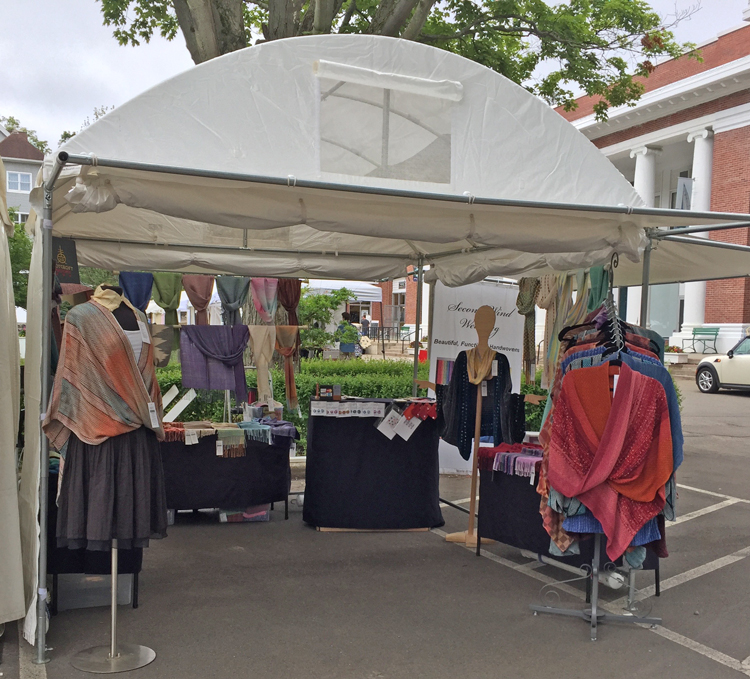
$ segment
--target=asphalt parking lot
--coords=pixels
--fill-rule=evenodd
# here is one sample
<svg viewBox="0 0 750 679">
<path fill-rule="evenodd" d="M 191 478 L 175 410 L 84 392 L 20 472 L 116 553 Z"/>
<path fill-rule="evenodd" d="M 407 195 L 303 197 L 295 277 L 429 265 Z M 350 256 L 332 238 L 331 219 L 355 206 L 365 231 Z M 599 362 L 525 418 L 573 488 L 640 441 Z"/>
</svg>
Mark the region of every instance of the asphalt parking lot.
<svg viewBox="0 0 750 679">
<path fill-rule="evenodd" d="M 499 544 L 487 546 L 484 559 L 441 538 L 443 533 L 465 528 L 467 515 L 445 507 L 446 527 L 428 533 L 319 533 L 302 525 L 300 508 L 292 504 L 289 522 L 278 510 L 269 524 L 218 525 L 204 517 L 182 516 L 166 540 L 154 543 L 144 558 L 140 608 L 120 607 L 120 640 L 148 645 L 158 651 L 155 663 L 136 672 L 143 679 L 251 676 L 260 679 L 284 677 L 367 679 L 421 677 L 578 677 L 585 676 L 687 678 L 750 676 L 750 606 L 750 470 L 748 450 L 750 394 L 701 395 L 690 381 L 680 381 L 684 396 L 685 462 L 679 473 L 678 521 L 667 528 L 670 557 L 661 564 L 662 595 L 647 602 L 664 623 L 655 629 L 611 624 L 601 626 L 597 643 L 589 641 L 587 624 L 579 620 L 532 615 L 528 606 L 538 601 L 540 586 L 572 577 L 564 571 L 523 558 L 517 550 Z M 61 612 L 53 621 L 48 638 L 52 661 L 43 667 L 29 665 L 30 647 L 22 645 L 19 666 L 14 630 L 7 631 L 1 670 L 5 679 L 81 677 L 69 659 L 83 648 L 108 643 L 109 611 L 100 608 Z M 446 476 L 442 481 L 442 496 L 453 501 L 468 499 L 468 480 Z M 602 590 L 602 598 L 612 610 L 622 609 L 624 591 Z M 641 598 L 650 595 L 653 575 L 640 572 L 637 581 Z M 569 602 L 581 605 L 582 589 L 569 591 Z"/>
</svg>

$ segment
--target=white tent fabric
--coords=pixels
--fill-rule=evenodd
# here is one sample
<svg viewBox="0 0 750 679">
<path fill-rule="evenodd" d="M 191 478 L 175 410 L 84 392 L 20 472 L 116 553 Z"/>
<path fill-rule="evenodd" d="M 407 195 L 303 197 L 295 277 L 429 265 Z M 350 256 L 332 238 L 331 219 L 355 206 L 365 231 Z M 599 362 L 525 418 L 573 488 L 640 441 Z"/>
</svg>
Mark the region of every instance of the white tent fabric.
<svg viewBox="0 0 750 679">
<path fill-rule="evenodd" d="M 5 172 L 0 159 L 0 254 L 0 386 L 0 478 L 0 624 L 23 617 L 25 613 L 17 483 L 16 466 L 16 442 L 18 431 L 20 404 L 20 372 L 19 349 L 8 238 L 9 234 L 5 227 L 8 220 L 5 205 Z"/>
<path fill-rule="evenodd" d="M 26 323 L 27 318 L 27 314 L 26 310 L 21 307 L 15 307 L 15 315 L 17 323 Z"/>
<path fill-rule="evenodd" d="M 307 286 L 310 291 L 318 294 L 323 293 L 327 293 L 345 288 L 352 292 L 357 301 L 364 302 L 382 302 L 382 289 L 375 285 L 352 280 L 310 280 Z"/>
</svg>

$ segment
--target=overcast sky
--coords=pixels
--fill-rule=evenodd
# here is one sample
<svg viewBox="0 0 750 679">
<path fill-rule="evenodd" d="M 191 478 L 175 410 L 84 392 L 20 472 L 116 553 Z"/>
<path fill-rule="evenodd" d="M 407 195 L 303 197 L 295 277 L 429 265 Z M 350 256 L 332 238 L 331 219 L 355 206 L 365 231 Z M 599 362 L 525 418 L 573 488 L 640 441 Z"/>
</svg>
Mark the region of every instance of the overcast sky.
<svg viewBox="0 0 750 679">
<path fill-rule="evenodd" d="M 102 26 L 100 6 L 95 0 L 24 0 L 20 2 L 4 2 L 0 29 L 0 116 L 12 115 L 20 119 L 23 125 L 36 130 L 54 148 L 63 130 L 78 131 L 86 117 L 92 117 L 94 107 L 119 105 L 147 89 L 193 65 L 180 33 L 171 43 L 156 37 L 150 44 L 137 47 L 120 47 L 112 36 L 111 28 Z M 700 43 L 727 29 L 742 23 L 742 12 L 748 5 L 748 0 L 701 0 L 702 8 L 691 19 L 680 24 L 675 31 L 679 40 Z M 652 6 L 664 16 L 697 4 L 697 0 L 651 0 Z"/>
</svg>

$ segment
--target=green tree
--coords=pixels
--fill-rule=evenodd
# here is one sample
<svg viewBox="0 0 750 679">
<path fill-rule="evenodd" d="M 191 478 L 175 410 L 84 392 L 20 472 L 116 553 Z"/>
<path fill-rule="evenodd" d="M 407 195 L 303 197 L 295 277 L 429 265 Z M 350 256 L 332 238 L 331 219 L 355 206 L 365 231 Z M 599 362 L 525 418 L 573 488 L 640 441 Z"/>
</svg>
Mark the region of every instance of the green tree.
<svg viewBox="0 0 750 679">
<path fill-rule="evenodd" d="M 297 312 L 300 325 L 306 325 L 310 327 L 300 331 L 301 348 L 315 351 L 319 351 L 335 342 L 334 334 L 327 332 L 326 328 L 331 322 L 335 311 L 348 300 L 355 299 L 355 295 L 347 289 L 336 290 L 326 294 L 313 293 L 309 288 L 304 288 L 298 307 Z"/>
<path fill-rule="evenodd" d="M 250 45 L 256 36 L 265 41 L 311 34 L 334 33 L 365 33 L 404 38 L 439 47 L 481 63 L 529 89 L 553 105 L 575 108 L 575 89 L 600 98 L 595 111 L 600 120 L 606 118 L 608 107 L 634 103 L 645 90 L 637 76 L 646 77 L 654 69 L 653 60 L 662 55 L 677 57 L 695 46 L 678 44 L 669 28 L 701 8 L 699 0 L 688 11 L 676 12 L 671 23 L 665 21 L 643 0 L 390 0 L 99 0 L 105 25 L 114 26 L 114 36 L 121 45 L 137 45 L 158 33 L 171 40 L 181 31 L 195 64 Z"/>
<path fill-rule="evenodd" d="M 79 272 L 80 282 L 95 289 L 100 285 L 104 284 L 118 286 L 118 277 L 114 275 L 112 271 L 91 267 L 79 267 Z"/>
<path fill-rule="evenodd" d="M 33 243 L 26 233 L 23 225 L 17 222 L 17 212 L 13 207 L 8 210 L 11 221 L 15 224 L 13 236 L 8 240 L 10 256 L 15 306 L 25 308 L 27 307 L 28 278 L 31 258 L 32 247 Z"/>
<path fill-rule="evenodd" d="M 12 116 L 0 116 L 0 124 L 9 132 L 26 132 L 29 142 L 40 151 L 45 154 L 49 153 L 50 150 L 48 142 L 39 139 L 36 131 L 25 127 L 21 125 L 19 120 Z"/>
</svg>

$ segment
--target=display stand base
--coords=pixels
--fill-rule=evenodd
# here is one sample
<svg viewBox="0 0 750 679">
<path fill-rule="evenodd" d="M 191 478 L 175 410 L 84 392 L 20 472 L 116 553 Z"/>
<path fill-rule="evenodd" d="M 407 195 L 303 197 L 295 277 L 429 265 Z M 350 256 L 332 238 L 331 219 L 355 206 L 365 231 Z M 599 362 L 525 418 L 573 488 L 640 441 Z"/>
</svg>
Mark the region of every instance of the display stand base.
<svg viewBox="0 0 750 679">
<path fill-rule="evenodd" d="M 468 547 L 476 547 L 478 543 L 478 537 L 476 533 L 470 533 L 467 531 L 462 531 L 451 533 L 446 535 L 445 540 L 454 543 L 464 544 Z M 491 544 L 496 541 L 483 537 L 481 538 L 482 544 Z"/>
<path fill-rule="evenodd" d="M 542 613 L 582 619 L 590 624 L 591 636 L 592 641 L 597 641 L 597 634 L 598 624 L 602 622 L 616 622 L 634 624 L 648 624 L 654 626 L 661 625 L 663 619 L 659 618 L 646 617 L 640 618 L 633 615 L 616 615 L 597 611 L 595 617 L 592 612 L 592 608 L 581 610 L 552 607 L 540 605 L 531 605 L 530 607 L 534 614 Z"/>
<path fill-rule="evenodd" d="M 360 533 L 364 532 L 373 533 L 387 533 L 410 532 L 426 532 L 430 530 L 430 528 L 419 528 L 397 529 L 368 529 L 346 528 L 316 527 L 316 530 L 320 532 L 355 532 Z"/>
<path fill-rule="evenodd" d="M 110 654 L 110 646 L 103 646 L 93 647 L 80 652 L 72 659 L 71 663 L 76 669 L 90 673 L 103 674 L 116 673 L 134 670 L 146 666 L 155 660 L 157 654 L 150 648 L 135 644 L 118 644 L 118 656 L 113 658 Z"/>
</svg>

